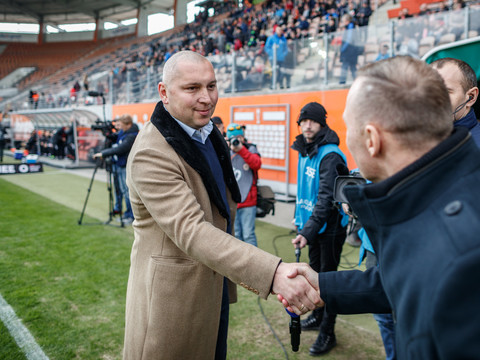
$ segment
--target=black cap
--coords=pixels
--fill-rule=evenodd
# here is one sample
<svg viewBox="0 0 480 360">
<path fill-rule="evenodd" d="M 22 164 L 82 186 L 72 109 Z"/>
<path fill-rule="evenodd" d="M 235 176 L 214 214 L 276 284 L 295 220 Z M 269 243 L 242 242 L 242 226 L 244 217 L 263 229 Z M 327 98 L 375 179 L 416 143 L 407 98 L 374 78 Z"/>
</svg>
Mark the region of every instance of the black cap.
<svg viewBox="0 0 480 360">
<path fill-rule="evenodd" d="M 215 116 L 211 118 L 212 122 L 215 124 L 223 124 L 222 119 L 220 117 L 216 116 Z"/>
<path fill-rule="evenodd" d="M 327 113 L 324 107 L 320 104 L 316 102 L 310 102 L 304 106 L 301 110 L 297 123 L 299 126 L 301 122 L 303 120 L 309 119 L 316 122 L 321 124 L 322 126 L 326 126 L 326 117 Z"/>
</svg>

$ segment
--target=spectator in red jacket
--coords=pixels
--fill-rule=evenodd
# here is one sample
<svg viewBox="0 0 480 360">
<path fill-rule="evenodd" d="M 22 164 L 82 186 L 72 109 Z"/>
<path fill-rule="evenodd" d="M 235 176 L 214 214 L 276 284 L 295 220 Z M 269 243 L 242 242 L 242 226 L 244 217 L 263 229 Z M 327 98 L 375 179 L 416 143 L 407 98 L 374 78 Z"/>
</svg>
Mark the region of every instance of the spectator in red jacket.
<svg viewBox="0 0 480 360">
<path fill-rule="evenodd" d="M 241 201 L 238 205 L 237 213 L 234 226 L 235 230 L 235 237 L 252 245 L 257 246 L 257 241 L 255 233 L 255 225 L 257 198 L 257 187 L 258 171 L 261 166 L 261 158 L 255 145 L 247 142 L 244 135 L 244 128 L 240 125 L 232 123 L 227 128 L 227 138 L 231 151 L 230 151 L 234 173 L 241 193 Z"/>
</svg>

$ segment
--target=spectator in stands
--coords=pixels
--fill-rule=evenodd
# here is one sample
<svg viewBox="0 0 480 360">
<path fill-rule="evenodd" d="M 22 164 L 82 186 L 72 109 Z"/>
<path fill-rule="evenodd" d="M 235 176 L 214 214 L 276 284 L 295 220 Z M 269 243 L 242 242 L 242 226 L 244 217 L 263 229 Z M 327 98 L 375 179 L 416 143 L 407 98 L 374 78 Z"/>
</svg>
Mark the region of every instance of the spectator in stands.
<svg viewBox="0 0 480 360">
<path fill-rule="evenodd" d="M 369 0 L 361 0 L 361 6 L 356 13 L 356 17 L 357 19 L 358 25 L 360 28 L 360 32 L 362 41 L 367 41 L 369 19 L 372 14 L 372 10 L 369 3 Z"/>
<path fill-rule="evenodd" d="M 89 89 L 89 85 L 88 74 L 84 74 L 83 79 L 83 87 L 85 91 L 88 91 Z"/>
<path fill-rule="evenodd" d="M 477 80 L 475 72 L 467 63 L 461 60 L 452 58 L 443 58 L 433 62 L 431 65 L 438 71 L 444 80 L 449 94 L 452 107 L 452 114 L 455 127 L 466 127 L 471 133 L 476 143 L 480 148 L 480 125 L 477 120 L 473 107 L 478 98 L 479 90 L 477 86 Z"/>
<path fill-rule="evenodd" d="M 325 25 L 325 30 L 323 30 L 327 33 L 336 32 L 337 28 L 335 19 L 334 17 L 330 17 L 327 21 Z"/>
<path fill-rule="evenodd" d="M 286 56 L 288 52 L 287 40 L 284 35 L 284 31 L 281 26 L 277 25 L 274 34 L 268 37 L 265 46 L 265 51 L 268 55 L 270 63 L 272 67 L 273 71 L 276 71 L 277 77 L 277 82 L 280 77 L 280 67 L 282 66 Z M 273 70 L 274 62 L 274 56 L 276 56 L 276 62 L 277 68 Z"/>
<path fill-rule="evenodd" d="M 287 88 L 287 89 L 291 87 L 291 79 L 294 72 L 295 62 L 295 54 L 293 46 L 293 40 L 287 40 L 288 47 L 288 51 L 282 66 L 280 73 L 279 83 L 280 85 L 280 89 Z"/>
<path fill-rule="evenodd" d="M 131 224 L 133 221 L 133 214 L 130 201 L 129 192 L 126 182 L 126 169 L 127 159 L 139 130 L 137 125 L 133 123 L 133 118 L 129 115 L 126 114 L 121 116 L 118 120 L 120 130 L 117 134 L 115 144 L 110 148 L 105 149 L 98 153 L 94 154 L 94 158 L 103 158 L 112 156 L 115 163 L 120 187 L 123 197 L 125 200 L 126 210 L 123 216 L 122 221 L 127 224 Z"/>
<path fill-rule="evenodd" d="M 30 90 L 29 93 L 29 99 L 28 97 L 29 101 L 30 107 L 32 110 L 34 107 L 34 102 L 33 97 L 35 92 L 32 90 Z"/>
<path fill-rule="evenodd" d="M 341 71 L 340 80 L 340 84 L 345 84 L 347 79 L 348 71 L 350 69 L 353 79 L 355 79 L 356 75 L 357 62 L 360 49 L 357 45 L 357 40 L 358 36 L 351 14 L 346 14 L 342 16 L 340 25 L 343 30 L 342 42 L 340 50 L 340 60 L 342 64 Z"/>
<path fill-rule="evenodd" d="M 73 86 L 73 88 L 77 94 L 81 89 L 81 87 L 78 81 L 76 81 Z"/>
<path fill-rule="evenodd" d="M 389 46 L 386 44 L 385 44 L 381 46 L 380 51 L 375 60 L 376 61 L 378 61 L 386 59 L 390 57 L 389 50 Z"/>
<path fill-rule="evenodd" d="M 32 98 L 35 111 L 38 107 L 40 96 L 38 92 L 36 91 L 34 91 L 32 95 Z"/>
<path fill-rule="evenodd" d="M 241 199 L 237 206 L 237 214 L 235 220 L 235 237 L 243 241 L 252 245 L 257 246 L 257 239 L 255 233 L 255 225 L 257 198 L 257 189 L 258 171 L 261 166 L 261 157 L 255 145 L 247 142 L 245 138 L 244 130 L 241 125 L 231 123 L 227 128 L 227 136 L 234 174 L 240 191 Z"/>
</svg>

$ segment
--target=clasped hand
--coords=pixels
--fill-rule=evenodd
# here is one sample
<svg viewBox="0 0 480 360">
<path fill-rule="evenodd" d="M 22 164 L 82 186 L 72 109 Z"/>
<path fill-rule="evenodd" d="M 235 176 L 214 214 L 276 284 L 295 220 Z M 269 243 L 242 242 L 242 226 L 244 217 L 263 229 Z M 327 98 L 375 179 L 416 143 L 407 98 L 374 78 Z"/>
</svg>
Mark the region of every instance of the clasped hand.
<svg viewBox="0 0 480 360">
<path fill-rule="evenodd" d="M 282 263 L 278 267 L 274 278 L 272 290 L 277 296 L 278 300 L 286 307 L 288 311 L 301 315 L 318 307 L 324 306 L 324 303 L 320 296 L 318 281 L 318 274 L 306 263 Z"/>
</svg>

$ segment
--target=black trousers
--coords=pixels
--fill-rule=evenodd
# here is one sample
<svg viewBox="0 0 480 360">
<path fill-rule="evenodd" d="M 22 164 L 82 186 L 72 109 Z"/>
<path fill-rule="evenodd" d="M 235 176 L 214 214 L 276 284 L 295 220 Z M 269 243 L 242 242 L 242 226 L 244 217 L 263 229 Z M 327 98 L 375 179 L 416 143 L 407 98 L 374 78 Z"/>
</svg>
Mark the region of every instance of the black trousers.
<svg viewBox="0 0 480 360">
<path fill-rule="evenodd" d="M 222 300 L 221 315 L 218 334 L 216 347 L 215 360 L 225 360 L 227 357 L 227 339 L 228 335 L 229 313 L 229 299 L 227 279 L 224 277 L 223 286 L 223 293 Z"/>
<path fill-rule="evenodd" d="M 338 228 L 337 233 L 325 234 L 319 234 L 315 240 L 309 245 L 309 263 L 313 270 L 317 272 L 337 271 L 343 246 L 346 236 L 346 230 L 343 228 Z M 324 308 L 320 308 L 313 311 L 313 315 L 319 320 L 321 320 L 320 333 L 333 334 L 336 318 L 336 314 L 327 312 Z"/>
</svg>

